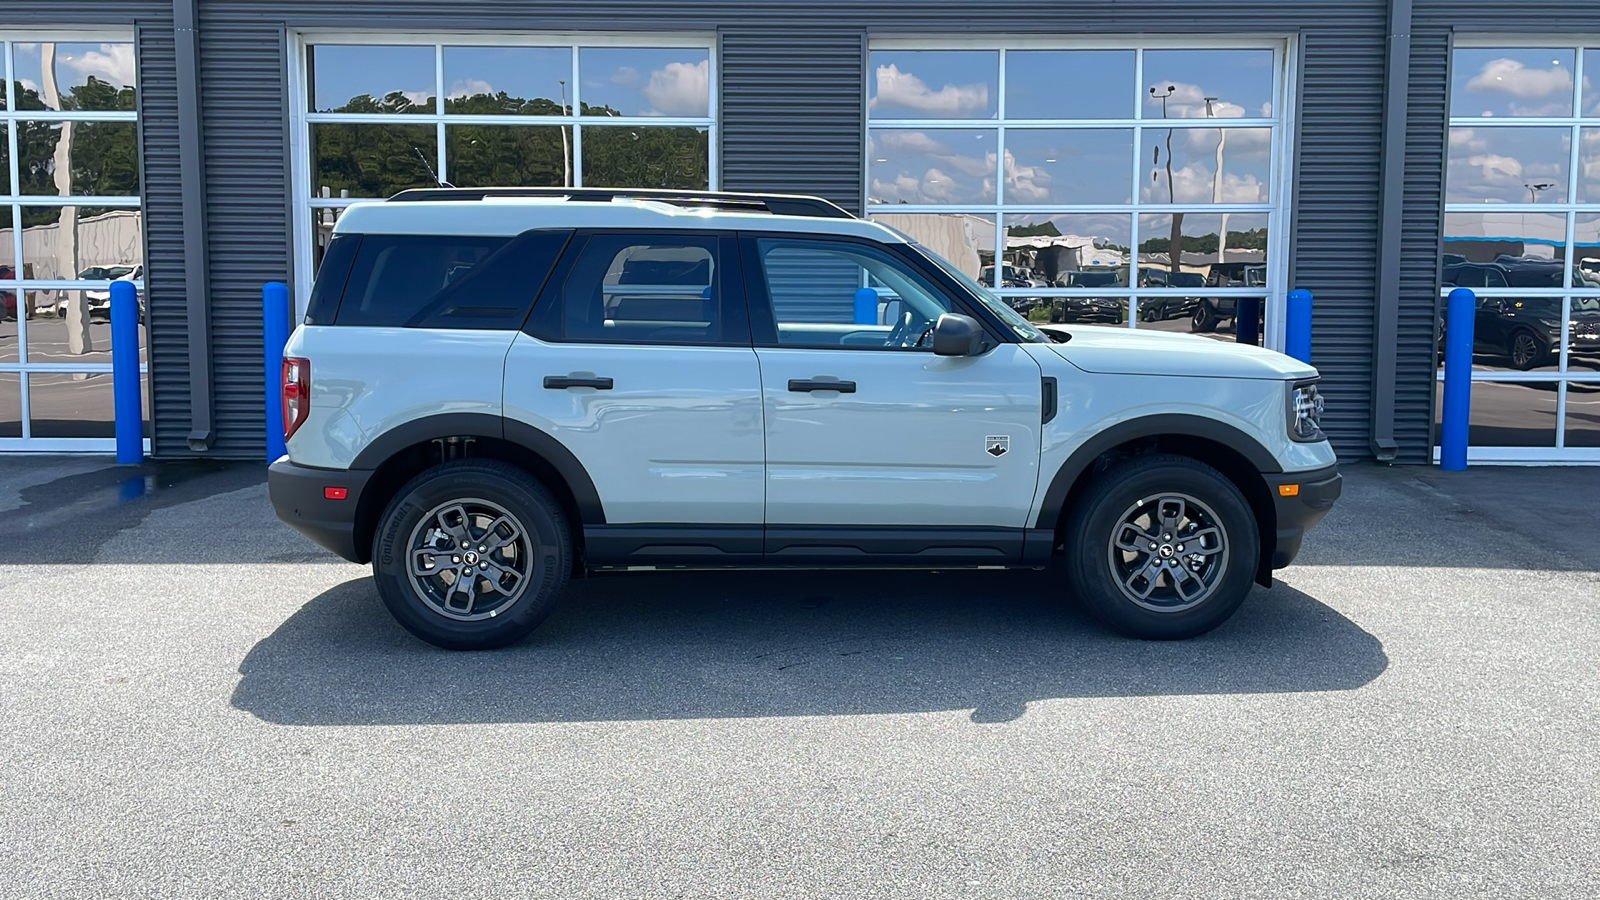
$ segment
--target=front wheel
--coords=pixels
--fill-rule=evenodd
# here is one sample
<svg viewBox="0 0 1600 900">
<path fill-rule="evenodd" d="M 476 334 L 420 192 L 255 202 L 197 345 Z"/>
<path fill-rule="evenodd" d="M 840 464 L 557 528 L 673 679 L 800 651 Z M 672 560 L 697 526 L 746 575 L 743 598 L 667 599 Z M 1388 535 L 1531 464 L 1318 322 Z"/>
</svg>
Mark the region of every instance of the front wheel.
<svg viewBox="0 0 1600 900">
<path fill-rule="evenodd" d="M 549 615 L 570 574 L 573 553 L 568 525 L 558 502 L 544 486 L 513 466 L 492 460 L 462 460 L 439 465 L 420 474 L 401 489 L 383 514 L 374 540 L 373 569 L 380 596 L 395 619 L 416 637 L 446 649 L 471 650 L 501 647 L 522 639 Z"/>
<path fill-rule="evenodd" d="M 1211 333 L 1216 330 L 1219 319 L 1216 311 L 1211 308 L 1210 304 L 1202 300 L 1197 306 L 1191 318 L 1191 331 L 1195 333 Z"/>
<path fill-rule="evenodd" d="M 1111 627 L 1134 638 L 1164 640 L 1188 638 L 1214 629 L 1235 612 L 1250 589 L 1259 557 L 1260 539 L 1255 518 L 1239 489 L 1217 470 L 1196 460 L 1171 454 L 1155 454 L 1132 459 L 1104 472 L 1074 508 L 1067 524 L 1066 547 L 1072 587 L 1091 612 Z"/>
<path fill-rule="evenodd" d="M 1527 371 L 1545 364 L 1549 355 L 1546 347 L 1531 330 L 1521 329 L 1513 333 L 1508 343 L 1508 353 L 1514 366 L 1519 370 Z"/>
</svg>

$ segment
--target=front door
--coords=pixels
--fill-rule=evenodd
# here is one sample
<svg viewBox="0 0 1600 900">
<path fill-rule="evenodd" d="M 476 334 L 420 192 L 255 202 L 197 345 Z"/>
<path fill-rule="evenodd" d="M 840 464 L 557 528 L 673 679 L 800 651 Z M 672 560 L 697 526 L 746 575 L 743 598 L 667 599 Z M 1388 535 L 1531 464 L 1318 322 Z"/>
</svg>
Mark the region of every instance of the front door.
<svg viewBox="0 0 1600 900">
<path fill-rule="evenodd" d="M 942 312 L 969 312 L 957 297 L 919 267 L 877 245 L 845 239 L 775 236 L 744 238 L 744 264 L 753 270 L 747 280 L 765 405 L 767 551 L 770 558 L 798 549 L 788 538 L 815 530 L 818 544 L 828 542 L 827 529 L 860 528 L 855 545 L 869 544 L 875 530 L 893 547 L 898 533 L 1024 528 L 1037 483 L 1041 425 L 1041 369 L 1017 344 L 1000 342 L 979 357 L 940 357 L 931 352 L 931 328 Z"/>
</svg>

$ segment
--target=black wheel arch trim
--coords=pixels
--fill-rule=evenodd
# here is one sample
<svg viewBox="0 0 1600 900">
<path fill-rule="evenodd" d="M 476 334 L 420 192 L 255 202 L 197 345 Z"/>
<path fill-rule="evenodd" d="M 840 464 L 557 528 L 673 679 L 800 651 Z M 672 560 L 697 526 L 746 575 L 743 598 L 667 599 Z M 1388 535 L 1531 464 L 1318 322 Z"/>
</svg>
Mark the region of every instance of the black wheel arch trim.
<svg viewBox="0 0 1600 900">
<path fill-rule="evenodd" d="M 1234 450 L 1244 457 L 1261 473 L 1273 474 L 1282 472 L 1281 466 L 1272 454 L 1256 440 L 1234 426 L 1205 417 L 1183 414 L 1157 414 L 1121 422 L 1096 434 L 1073 452 L 1058 470 L 1047 489 L 1035 527 L 1054 530 L 1059 523 L 1067 497 L 1078 478 L 1105 452 L 1127 442 L 1149 437 L 1178 436 L 1209 440 Z"/>
<path fill-rule="evenodd" d="M 489 413 L 444 413 L 405 422 L 375 437 L 357 456 L 349 468 L 359 470 L 374 470 L 405 448 L 428 441 L 451 437 L 479 437 L 503 440 L 520 446 L 544 459 L 566 483 L 578 508 L 582 525 L 606 524 L 603 507 L 591 477 L 578 459 L 553 436 L 529 424 Z"/>
</svg>

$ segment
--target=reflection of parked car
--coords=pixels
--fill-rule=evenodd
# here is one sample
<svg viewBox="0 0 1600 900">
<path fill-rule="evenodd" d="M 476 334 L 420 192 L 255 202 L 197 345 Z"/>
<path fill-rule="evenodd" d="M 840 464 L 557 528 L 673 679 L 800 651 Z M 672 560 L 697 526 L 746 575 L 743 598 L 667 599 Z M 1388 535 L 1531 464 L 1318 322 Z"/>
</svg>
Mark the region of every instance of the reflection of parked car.
<svg viewBox="0 0 1600 900">
<path fill-rule="evenodd" d="M 1211 265 L 1205 281 L 1205 287 L 1264 287 L 1267 282 L 1265 265 L 1239 262 L 1233 263 L 1224 262 Z M 1200 333 L 1214 332 L 1224 320 L 1235 317 L 1238 298 L 1228 297 L 1213 298 L 1200 298 L 1194 308 L 1191 320 L 1191 330 Z"/>
<path fill-rule="evenodd" d="M 1034 274 L 1032 270 L 1026 267 L 1007 264 L 1002 267 L 1000 288 L 1025 288 L 1045 287 L 1049 284 L 1045 279 Z M 1007 304 L 1024 316 L 1044 300 L 1036 297 L 1006 297 Z M 989 287 L 994 285 L 995 266 L 991 265 L 982 267 L 979 280 L 983 286 Z"/>
<path fill-rule="evenodd" d="M 7 319 L 14 319 L 17 315 L 17 293 L 13 291 L 0 291 L 0 306 L 3 306 L 3 317 Z M 14 268 L 8 265 L 0 265 L 0 280 L 15 280 L 16 276 Z"/>
<path fill-rule="evenodd" d="M 1138 314 L 1140 321 L 1151 322 L 1179 319 L 1191 315 L 1199 301 L 1197 296 L 1180 297 L 1157 295 L 1139 297 Z M 1199 273 L 1140 267 L 1138 282 L 1140 287 L 1157 287 L 1201 288 L 1205 285 L 1204 279 Z"/>
<path fill-rule="evenodd" d="M 1474 319 L 1474 352 L 1507 356 L 1514 367 L 1526 371 L 1553 363 L 1561 341 L 1561 300 L 1557 298 L 1479 298 Z M 1446 256 L 1441 276 L 1444 288 L 1467 287 L 1478 289 L 1535 287 L 1561 289 L 1565 264 L 1560 260 L 1537 257 L 1498 256 L 1493 263 L 1469 262 L 1458 256 Z M 1600 352 L 1600 302 L 1592 298 L 1573 298 L 1568 332 L 1569 348 L 1574 352 Z M 1587 284 L 1577 267 L 1573 268 L 1574 285 Z"/>
<path fill-rule="evenodd" d="M 1078 322 L 1103 322 L 1112 323 L 1125 321 L 1126 300 L 1122 298 L 1071 297 L 1051 299 L 1049 321 L 1053 323 Z M 1065 272 L 1057 278 L 1056 286 L 1070 288 L 1121 288 L 1127 285 L 1125 268 L 1109 268 L 1102 270 L 1082 270 Z"/>
<path fill-rule="evenodd" d="M 120 265 L 116 266 L 99 266 L 86 268 L 77 275 L 80 280 L 93 281 L 136 281 L 143 278 L 142 265 Z M 110 319 L 110 288 L 92 288 L 83 292 L 91 319 Z M 62 297 L 56 301 L 55 312 L 58 317 L 66 318 L 68 300 L 64 292 Z M 144 294 L 142 290 L 136 293 L 139 321 L 143 322 L 145 318 L 145 303 Z"/>
</svg>

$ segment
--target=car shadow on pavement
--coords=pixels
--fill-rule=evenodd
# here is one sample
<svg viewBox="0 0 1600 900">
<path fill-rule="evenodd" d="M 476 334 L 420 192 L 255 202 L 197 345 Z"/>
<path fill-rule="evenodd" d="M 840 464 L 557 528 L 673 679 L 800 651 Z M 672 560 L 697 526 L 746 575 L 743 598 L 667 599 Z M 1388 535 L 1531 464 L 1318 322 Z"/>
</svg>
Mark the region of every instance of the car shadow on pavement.
<svg viewBox="0 0 1600 900">
<path fill-rule="evenodd" d="M 1143 642 L 1110 634 L 1064 597 L 1059 571 L 903 571 L 634 572 L 576 581 L 553 616 L 524 643 L 493 652 L 463 653 L 438 650 L 411 637 L 389 618 L 368 578 L 345 582 L 315 597 L 246 655 L 232 704 L 269 722 L 297 725 L 425 724 L 600 721 L 895 713 L 971 709 L 974 722 L 1002 722 L 1020 717 L 1030 701 L 1067 698 L 1352 690 L 1370 683 L 1389 663 L 1379 640 L 1316 599 L 1281 584 L 1270 590 L 1255 589 L 1235 617 L 1211 634 L 1182 642 Z"/>
</svg>

